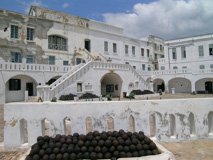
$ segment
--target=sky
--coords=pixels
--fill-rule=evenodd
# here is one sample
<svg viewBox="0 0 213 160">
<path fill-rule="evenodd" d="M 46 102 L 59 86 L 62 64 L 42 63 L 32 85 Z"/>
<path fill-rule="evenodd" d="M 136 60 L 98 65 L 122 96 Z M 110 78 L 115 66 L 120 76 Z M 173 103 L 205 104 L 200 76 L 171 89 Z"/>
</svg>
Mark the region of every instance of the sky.
<svg viewBox="0 0 213 160">
<path fill-rule="evenodd" d="M 213 33 L 213 0 L 0 0 L 0 9 L 3 9 L 24 14 L 28 14 L 31 5 L 38 6 L 74 15 L 106 23 L 120 27 L 124 28 L 124 35 L 129 37 L 136 38 L 141 38 L 145 37 L 149 35 L 154 35 L 166 39 L 166 40 L 184 37 Z"/>
</svg>

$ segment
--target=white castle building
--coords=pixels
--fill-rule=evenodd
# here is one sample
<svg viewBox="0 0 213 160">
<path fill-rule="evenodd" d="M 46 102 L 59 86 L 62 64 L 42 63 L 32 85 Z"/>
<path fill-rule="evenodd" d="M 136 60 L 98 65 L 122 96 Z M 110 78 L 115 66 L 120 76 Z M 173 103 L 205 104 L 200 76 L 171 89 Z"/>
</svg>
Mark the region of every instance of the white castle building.
<svg viewBox="0 0 213 160">
<path fill-rule="evenodd" d="M 153 36 L 141 39 L 136 39 L 124 36 L 122 28 L 83 18 L 51 10 L 39 7 L 32 6 L 28 15 L 26 15 L 0 9 L 0 103 L 23 101 L 29 96 L 36 96 L 48 101 L 54 97 L 58 98 L 62 95 L 71 93 L 78 95 L 88 92 L 101 96 L 109 94 L 115 97 L 120 95 L 121 97 L 135 89 L 146 90 L 152 90 L 156 92 L 160 89 L 166 92 L 172 92 L 172 90 L 178 93 L 213 93 L 213 34 L 204 35 L 184 38 L 166 41 L 160 38 Z"/>
</svg>

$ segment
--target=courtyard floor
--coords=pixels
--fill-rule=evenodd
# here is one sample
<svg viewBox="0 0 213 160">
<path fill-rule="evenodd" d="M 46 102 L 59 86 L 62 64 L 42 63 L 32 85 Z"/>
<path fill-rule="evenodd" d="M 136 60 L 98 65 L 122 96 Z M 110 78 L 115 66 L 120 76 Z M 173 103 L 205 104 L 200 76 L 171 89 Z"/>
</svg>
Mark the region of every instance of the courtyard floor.
<svg viewBox="0 0 213 160">
<path fill-rule="evenodd" d="M 201 140 L 194 140 L 179 142 L 172 142 L 168 143 L 164 142 L 160 142 L 160 144 L 173 153 L 176 159 L 177 160 L 212 160 L 213 158 L 213 139 L 205 139 Z M 4 149 L 3 147 L 4 133 L 4 110 L 3 105 L 0 105 L 0 160 L 18 160 L 27 150 L 27 148 L 8 149 Z M 149 100 L 154 99 L 176 99 L 195 98 L 213 98 L 213 94 L 207 94 L 203 95 L 200 94 L 196 95 L 186 94 L 182 94 L 176 93 L 178 94 L 167 94 L 154 97 L 150 97 Z M 125 98 L 123 99 L 122 97 L 121 101 L 128 101 L 130 100 Z M 114 98 L 111 100 L 115 101 L 118 101 L 118 98 Z M 147 98 L 140 98 L 140 100 L 147 100 Z"/>
</svg>

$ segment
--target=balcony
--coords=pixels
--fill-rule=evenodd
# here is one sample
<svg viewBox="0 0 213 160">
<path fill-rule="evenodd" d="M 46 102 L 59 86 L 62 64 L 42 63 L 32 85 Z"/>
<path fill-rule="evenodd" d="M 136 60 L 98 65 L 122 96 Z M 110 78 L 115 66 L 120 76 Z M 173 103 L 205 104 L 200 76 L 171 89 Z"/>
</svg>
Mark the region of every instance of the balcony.
<svg viewBox="0 0 213 160">
<path fill-rule="evenodd" d="M 48 49 L 58 50 L 67 51 L 68 50 L 68 46 L 67 45 L 55 44 L 50 44 L 49 42 L 48 47 Z"/>
</svg>

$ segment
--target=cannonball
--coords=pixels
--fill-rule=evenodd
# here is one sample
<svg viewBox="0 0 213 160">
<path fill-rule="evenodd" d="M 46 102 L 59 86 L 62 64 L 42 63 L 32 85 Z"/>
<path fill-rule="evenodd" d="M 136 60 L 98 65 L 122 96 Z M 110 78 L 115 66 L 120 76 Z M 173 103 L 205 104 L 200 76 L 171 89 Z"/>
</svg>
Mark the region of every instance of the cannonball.
<svg viewBox="0 0 213 160">
<path fill-rule="evenodd" d="M 52 153 L 54 154 L 50 154 L 49 156 L 49 160 L 55 160 L 56 158 L 56 154 Z"/>
<path fill-rule="evenodd" d="M 90 154 L 90 159 L 94 160 L 97 159 L 96 154 L 97 153 L 93 152 L 91 153 Z"/>
<path fill-rule="evenodd" d="M 139 153 L 136 151 L 135 150 L 132 154 L 133 157 L 139 157 Z"/>
<path fill-rule="evenodd" d="M 111 159 L 112 156 L 110 152 L 108 152 L 104 154 L 104 158 L 107 159 Z"/>
<path fill-rule="evenodd" d="M 100 146 L 96 146 L 95 149 L 96 154 L 97 153 L 101 152 L 101 147 Z"/>
<path fill-rule="evenodd" d="M 63 160 L 63 155 L 60 153 L 56 155 L 56 160 Z"/>
<path fill-rule="evenodd" d="M 40 156 L 37 154 L 36 153 L 33 157 L 33 160 L 40 160 Z"/>
<path fill-rule="evenodd" d="M 59 153 L 60 151 L 60 149 L 59 148 L 55 148 L 54 147 L 53 152 L 55 155 Z"/>
<path fill-rule="evenodd" d="M 70 155 L 68 153 L 64 153 L 63 156 L 63 160 L 69 160 L 70 159 Z"/>
<path fill-rule="evenodd" d="M 120 153 L 120 157 L 123 158 L 125 158 L 126 157 L 126 153 L 122 151 Z"/>
</svg>

